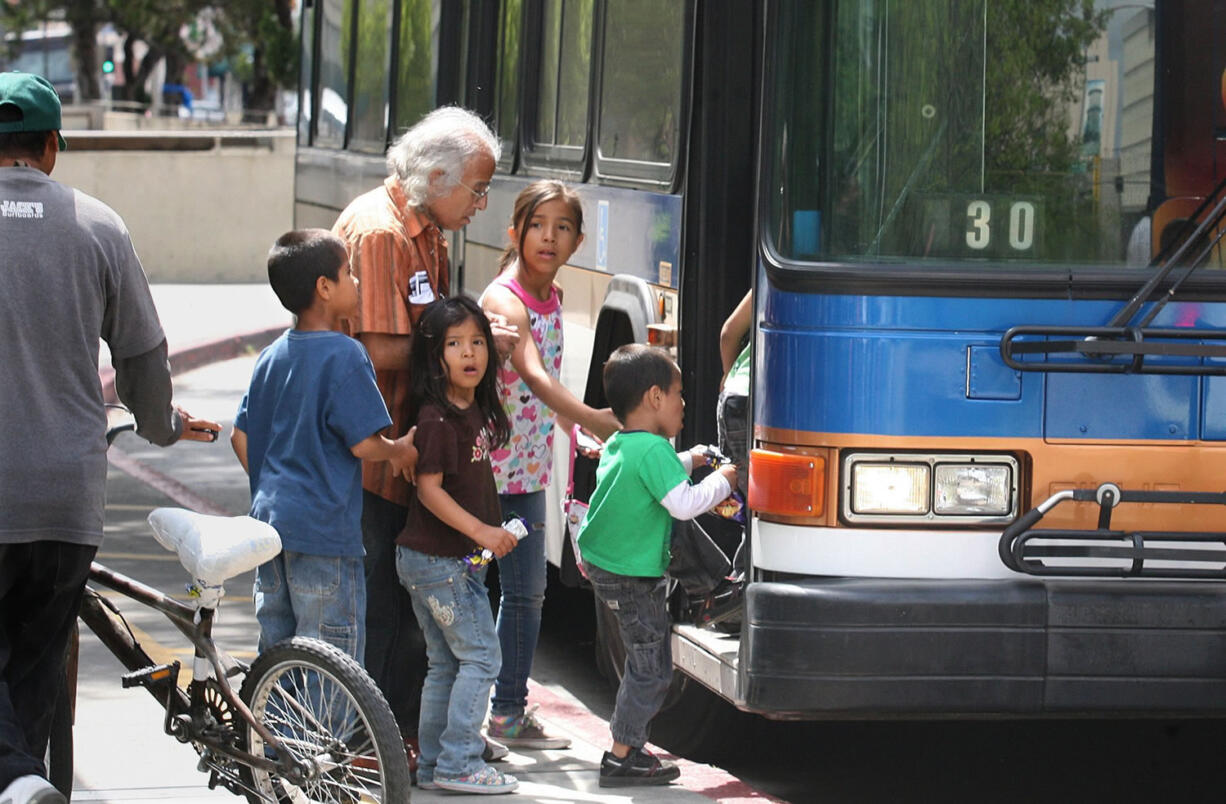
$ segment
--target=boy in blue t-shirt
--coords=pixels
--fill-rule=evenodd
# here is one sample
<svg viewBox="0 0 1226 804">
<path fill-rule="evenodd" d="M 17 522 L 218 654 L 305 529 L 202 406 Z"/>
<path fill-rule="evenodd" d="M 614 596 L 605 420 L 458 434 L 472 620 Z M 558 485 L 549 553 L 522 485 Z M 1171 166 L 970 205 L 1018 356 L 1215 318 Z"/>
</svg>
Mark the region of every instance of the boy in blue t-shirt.
<svg viewBox="0 0 1226 804">
<path fill-rule="evenodd" d="M 366 599 L 361 528 L 361 461 L 390 460 L 397 473 L 414 457 L 410 437 L 391 441 L 380 432 L 391 425 L 368 354 L 359 342 L 337 331 L 340 319 L 357 314 L 358 282 L 351 272 L 344 243 L 325 229 L 292 230 L 278 239 L 268 254 L 269 282 L 283 305 L 296 316 L 295 325 L 261 353 L 235 420 L 232 445 L 250 480 L 251 516 L 274 526 L 281 536 L 283 549 L 276 558 L 258 567 L 254 590 L 261 651 L 293 635 L 319 638 L 363 661 Z"/>
<path fill-rule="evenodd" d="M 673 518 L 687 520 L 711 509 L 729 496 L 736 482 L 736 467 L 726 463 L 698 484 L 691 484 L 689 473 L 696 462 L 705 463 L 706 446 L 676 454 L 668 440 L 681 432 L 685 404 L 681 394 L 681 374 L 676 364 L 664 351 L 636 343 L 617 348 L 602 370 L 606 399 L 624 427 L 606 442 L 597 472 L 597 485 L 578 536 L 583 565 L 596 596 L 616 617 L 626 651 L 626 664 L 610 724 L 613 746 L 602 758 L 599 781 L 601 787 L 665 784 L 680 775 L 677 767 L 646 752 L 647 726 L 665 700 L 672 676 L 665 573 L 670 561 L 670 537 Z"/>
</svg>

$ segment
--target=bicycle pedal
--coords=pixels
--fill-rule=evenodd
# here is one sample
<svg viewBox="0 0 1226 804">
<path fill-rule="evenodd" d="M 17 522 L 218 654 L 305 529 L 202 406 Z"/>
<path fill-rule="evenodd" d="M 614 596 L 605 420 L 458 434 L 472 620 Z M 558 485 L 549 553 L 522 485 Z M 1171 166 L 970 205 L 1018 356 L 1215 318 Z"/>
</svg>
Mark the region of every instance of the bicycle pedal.
<svg viewBox="0 0 1226 804">
<path fill-rule="evenodd" d="M 177 661 L 173 663 L 147 667 L 125 674 L 121 678 L 122 688 L 130 688 L 136 686 L 146 686 L 168 682 L 172 685 L 177 684 L 177 677 L 180 665 Z"/>
</svg>

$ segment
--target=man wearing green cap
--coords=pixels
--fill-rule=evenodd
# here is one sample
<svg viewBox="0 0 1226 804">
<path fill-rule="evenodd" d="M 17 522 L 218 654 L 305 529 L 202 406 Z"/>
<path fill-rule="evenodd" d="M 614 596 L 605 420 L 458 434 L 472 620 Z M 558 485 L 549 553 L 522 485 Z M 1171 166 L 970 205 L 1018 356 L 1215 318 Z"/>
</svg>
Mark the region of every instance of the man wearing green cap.
<svg viewBox="0 0 1226 804">
<path fill-rule="evenodd" d="M 6 353 L 0 367 L 0 563 L 0 804 L 53 804 L 67 799 L 46 780 L 43 758 L 63 672 L 66 646 L 93 556 L 102 539 L 106 466 L 105 415 L 97 365 L 100 338 L 109 343 L 118 394 L 136 416 L 139 435 L 163 447 L 181 439 L 215 441 L 218 423 L 195 419 L 172 405 L 166 343 L 144 274 L 122 220 L 107 205 L 49 178 L 59 152 L 67 147 L 61 135 L 61 102 L 49 82 L 35 74 L 0 72 L 0 274 L 6 283 L 0 297 L 0 340 Z"/>
</svg>

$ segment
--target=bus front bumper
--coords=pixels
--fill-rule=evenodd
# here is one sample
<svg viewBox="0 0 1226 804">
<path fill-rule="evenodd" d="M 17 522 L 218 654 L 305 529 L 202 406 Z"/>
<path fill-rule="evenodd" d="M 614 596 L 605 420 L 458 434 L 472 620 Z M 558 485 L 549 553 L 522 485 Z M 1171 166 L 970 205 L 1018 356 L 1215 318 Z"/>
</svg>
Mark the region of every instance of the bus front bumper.
<svg viewBox="0 0 1226 804">
<path fill-rule="evenodd" d="M 993 580 L 839 579 L 755 583 L 748 586 L 737 673 L 737 704 L 745 709 L 780 718 L 983 715 L 1030 716 L 1087 713 L 1220 715 L 1226 712 L 1226 584 L 1211 582 L 1019 579 Z"/>
</svg>

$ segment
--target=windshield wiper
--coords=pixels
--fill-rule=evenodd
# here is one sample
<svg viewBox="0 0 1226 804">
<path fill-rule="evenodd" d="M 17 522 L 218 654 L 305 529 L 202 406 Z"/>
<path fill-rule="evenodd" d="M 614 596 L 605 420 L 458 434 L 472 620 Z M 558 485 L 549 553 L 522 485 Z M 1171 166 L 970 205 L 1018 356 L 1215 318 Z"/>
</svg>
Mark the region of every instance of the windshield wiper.
<svg viewBox="0 0 1226 804">
<path fill-rule="evenodd" d="M 1144 303 L 1182 261 L 1207 232 L 1218 225 L 1226 215 L 1226 178 L 1224 178 L 1202 202 L 1184 224 L 1176 240 L 1162 249 L 1148 267 L 1158 269 L 1109 322 L 1108 326 L 1126 326 Z M 1205 262 L 1226 233 L 1223 229 L 1187 266 L 1185 271 L 1168 289 L 1166 295 L 1158 300 L 1151 311 L 1137 326 L 1147 326 L 1172 297 L 1184 280 Z M 1193 224 L 1215 198 L 1218 199 L 1211 213 L 1192 229 Z"/>
<path fill-rule="evenodd" d="M 1113 317 L 1106 326 L 1088 327 L 1017 326 L 1009 329 L 1001 339 L 1000 349 L 1002 360 L 1010 367 L 1020 371 L 1205 375 L 1226 375 L 1226 362 L 1185 364 L 1145 363 L 1147 357 L 1226 358 L 1226 330 L 1193 328 L 1153 329 L 1148 327 L 1190 275 L 1206 262 L 1226 234 L 1219 226 L 1226 214 L 1226 179 L 1223 179 L 1195 210 L 1172 243 L 1162 248 L 1149 267 L 1158 269 Z M 1134 323 L 1138 312 L 1177 268 L 1183 266 L 1183 271 L 1154 303 L 1144 317 Z M 1022 355 L 1044 355 L 1042 359 L 1026 361 L 1019 359 Z M 1197 248 L 1216 227 L 1220 229 L 1202 248 Z M 1191 226 L 1212 204 L 1212 209 L 1196 226 Z M 1184 259 L 1195 250 L 1196 257 L 1185 264 Z M 1071 359 L 1051 360 L 1054 355 L 1064 355 Z"/>
</svg>

